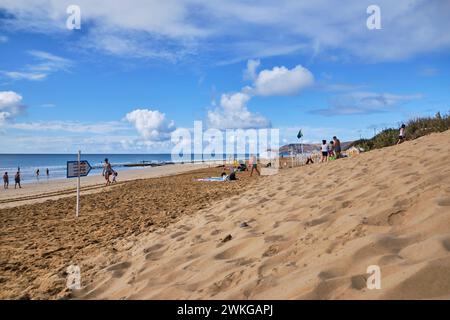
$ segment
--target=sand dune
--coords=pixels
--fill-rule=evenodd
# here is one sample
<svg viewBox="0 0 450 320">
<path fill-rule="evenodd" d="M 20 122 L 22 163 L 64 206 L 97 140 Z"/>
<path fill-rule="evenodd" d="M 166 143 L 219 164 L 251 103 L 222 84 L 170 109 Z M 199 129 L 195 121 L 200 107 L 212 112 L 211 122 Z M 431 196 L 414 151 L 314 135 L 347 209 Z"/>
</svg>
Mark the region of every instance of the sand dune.
<svg viewBox="0 0 450 320">
<path fill-rule="evenodd" d="M 223 199 L 191 216 L 185 216 L 174 224 L 143 237 L 123 253 L 117 264 L 108 266 L 96 274 L 95 280 L 80 291 L 72 293 L 73 298 L 142 299 L 328 299 L 409 299 L 450 298 L 450 132 L 423 137 L 414 141 L 325 164 L 282 170 L 278 175 L 260 178 L 256 184 L 239 194 Z M 368 265 L 378 265 L 381 270 L 381 289 L 369 290 L 366 285 Z"/>
<path fill-rule="evenodd" d="M 74 198 L 65 198 L 0 210 L 1 228 L 0 296 L 4 298 L 149 299 L 408 299 L 450 299 L 450 135 L 449 131 L 395 146 L 328 163 L 281 170 L 274 176 L 248 178 L 248 173 L 241 174 L 238 182 L 221 183 L 195 182 L 193 178 L 218 174 L 220 169 L 209 169 L 170 177 L 132 181 L 82 197 L 83 215 L 77 221 L 73 216 Z M 65 290 L 66 269 L 72 263 L 81 267 L 82 290 Z M 381 270 L 381 289 L 368 290 L 366 268 L 377 264 Z"/>
</svg>

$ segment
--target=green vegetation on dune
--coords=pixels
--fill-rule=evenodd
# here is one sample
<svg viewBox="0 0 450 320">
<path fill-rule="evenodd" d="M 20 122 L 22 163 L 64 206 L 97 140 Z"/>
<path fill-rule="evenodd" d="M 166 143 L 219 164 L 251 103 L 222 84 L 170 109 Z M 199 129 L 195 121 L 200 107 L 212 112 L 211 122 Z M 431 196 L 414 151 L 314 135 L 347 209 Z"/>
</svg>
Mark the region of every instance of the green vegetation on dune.
<svg viewBox="0 0 450 320">
<path fill-rule="evenodd" d="M 406 123 L 406 140 L 413 140 L 434 132 L 442 132 L 450 129 L 450 113 L 442 116 L 439 111 L 434 117 L 425 117 L 412 119 Z M 389 128 L 383 130 L 370 139 L 362 139 L 354 141 L 349 147 L 353 146 L 364 149 L 366 151 L 394 145 L 397 143 L 399 134 L 399 129 Z"/>
</svg>

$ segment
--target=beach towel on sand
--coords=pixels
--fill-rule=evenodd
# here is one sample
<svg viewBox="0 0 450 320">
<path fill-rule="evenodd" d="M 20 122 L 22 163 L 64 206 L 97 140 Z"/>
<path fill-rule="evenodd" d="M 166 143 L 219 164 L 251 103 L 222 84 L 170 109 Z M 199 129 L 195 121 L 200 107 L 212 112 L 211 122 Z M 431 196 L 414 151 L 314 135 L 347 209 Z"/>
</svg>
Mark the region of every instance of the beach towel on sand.
<svg viewBox="0 0 450 320">
<path fill-rule="evenodd" d="M 222 181 L 226 181 L 226 177 L 225 176 L 223 177 L 213 177 L 205 178 L 195 179 L 198 181 L 220 181 L 218 182 Z"/>
</svg>

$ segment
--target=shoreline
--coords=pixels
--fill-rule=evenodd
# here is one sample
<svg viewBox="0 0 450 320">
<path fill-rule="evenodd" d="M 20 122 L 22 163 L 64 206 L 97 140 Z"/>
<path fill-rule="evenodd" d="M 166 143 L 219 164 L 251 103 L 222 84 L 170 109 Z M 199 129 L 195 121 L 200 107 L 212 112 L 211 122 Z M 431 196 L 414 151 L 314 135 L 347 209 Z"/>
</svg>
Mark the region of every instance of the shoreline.
<svg viewBox="0 0 450 320">
<path fill-rule="evenodd" d="M 27 204 L 31 204 L 41 202 L 48 200 L 55 200 L 64 197 L 74 196 L 77 183 L 77 178 L 61 178 L 48 180 L 43 179 L 39 182 L 33 182 L 23 183 L 21 188 L 14 189 L 14 182 L 10 184 L 7 190 L 2 188 L 0 192 L 0 209 L 5 208 L 10 208 Z M 200 163 L 193 163 L 177 164 L 126 170 L 120 171 L 117 179 L 117 183 L 111 186 L 119 185 L 125 182 L 143 179 L 165 177 L 220 165 L 217 163 L 208 163 L 202 162 Z M 97 174 L 81 178 L 81 190 L 82 194 L 89 194 L 105 190 L 105 180 L 102 175 Z"/>
</svg>

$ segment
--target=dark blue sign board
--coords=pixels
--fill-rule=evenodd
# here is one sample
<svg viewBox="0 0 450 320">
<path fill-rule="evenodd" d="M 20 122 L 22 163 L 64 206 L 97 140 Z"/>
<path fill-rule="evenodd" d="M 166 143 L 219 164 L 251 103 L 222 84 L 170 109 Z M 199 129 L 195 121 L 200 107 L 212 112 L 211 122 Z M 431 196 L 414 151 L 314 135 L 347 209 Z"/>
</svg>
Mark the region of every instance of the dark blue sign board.
<svg viewBox="0 0 450 320">
<path fill-rule="evenodd" d="M 78 168 L 78 161 L 67 161 L 67 178 L 72 178 L 79 177 L 77 176 L 83 177 L 88 175 L 92 168 L 88 162 L 89 161 L 83 160 L 79 162 L 81 163 L 80 164 Z"/>
</svg>

